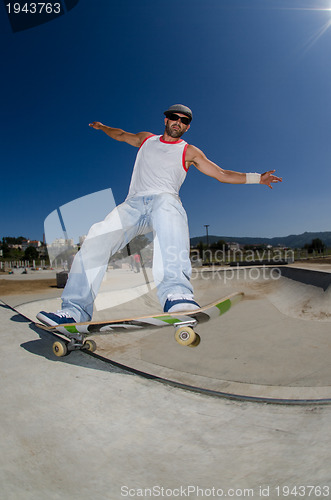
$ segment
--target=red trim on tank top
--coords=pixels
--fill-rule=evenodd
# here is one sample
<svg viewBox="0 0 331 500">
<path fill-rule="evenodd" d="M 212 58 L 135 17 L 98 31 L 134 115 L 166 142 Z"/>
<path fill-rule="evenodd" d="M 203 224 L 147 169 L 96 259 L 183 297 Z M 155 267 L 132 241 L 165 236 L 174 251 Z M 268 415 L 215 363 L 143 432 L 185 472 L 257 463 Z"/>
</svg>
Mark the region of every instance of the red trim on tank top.
<svg viewBox="0 0 331 500">
<path fill-rule="evenodd" d="M 182 142 L 184 141 L 181 139 L 180 139 L 176 141 L 166 141 L 161 138 L 163 137 L 160 137 L 160 142 L 167 144 L 178 144 Z"/>
<path fill-rule="evenodd" d="M 150 138 L 155 136 L 155 134 L 151 134 L 151 135 L 145 138 L 139 148 L 140 149 L 146 141 Z"/>
<path fill-rule="evenodd" d="M 182 159 L 182 163 L 183 167 L 186 172 L 188 171 L 189 167 L 186 167 L 185 161 L 186 153 L 188 146 L 188 144 L 186 144 L 183 151 Z"/>
</svg>

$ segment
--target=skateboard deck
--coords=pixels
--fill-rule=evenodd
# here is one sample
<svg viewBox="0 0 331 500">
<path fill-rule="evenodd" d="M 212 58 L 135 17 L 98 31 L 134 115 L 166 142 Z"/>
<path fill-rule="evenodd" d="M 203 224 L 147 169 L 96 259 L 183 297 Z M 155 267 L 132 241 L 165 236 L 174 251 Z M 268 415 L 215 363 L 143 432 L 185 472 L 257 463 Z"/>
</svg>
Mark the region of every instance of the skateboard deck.
<svg viewBox="0 0 331 500">
<path fill-rule="evenodd" d="M 225 313 L 242 299 L 245 294 L 238 292 L 222 298 L 193 311 L 174 313 L 164 313 L 153 315 L 113 320 L 96 321 L 81 323 L 76 323 L 53 326 L 49 326 L 37 323 L 37 326 L 53 333 L 59 334 L 65 337 L 65 341 L 59 340 L 53 343 L 53 351 L 56 356 L 64 356 L 73 350 L 82 349 L 88 350 L 93 352 L 97 346 L 95 341 L 86 337 L 93 335 L 119 333 L 124 331 L 133 330 L 159 328 L 165 326 L 173 326 L 175 329 L 175 338 L 178 343 L 185 346 L 196 347 L 200 342 L 200 336 L 194 330 L 195 326 L 200 323 L 204 323 Z"/>
</svg>

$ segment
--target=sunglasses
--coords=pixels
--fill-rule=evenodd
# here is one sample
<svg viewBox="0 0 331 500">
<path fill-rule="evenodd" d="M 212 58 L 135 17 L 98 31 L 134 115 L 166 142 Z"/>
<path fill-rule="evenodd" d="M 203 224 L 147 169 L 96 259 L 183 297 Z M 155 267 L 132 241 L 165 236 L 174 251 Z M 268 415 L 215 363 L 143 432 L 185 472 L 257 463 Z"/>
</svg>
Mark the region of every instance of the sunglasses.
<svg viewBox="0 0 331 500">
<path fill-rule="evenodd" d="M 184 125 L 189 125 L 191 119 L 187 117 L 181 117 L 178 115 L 174 113 L 168 113 L 170 114 L 166 115 L 168 119 L 172 121 L 176 121 L 180 120 Z"/>
</svg>

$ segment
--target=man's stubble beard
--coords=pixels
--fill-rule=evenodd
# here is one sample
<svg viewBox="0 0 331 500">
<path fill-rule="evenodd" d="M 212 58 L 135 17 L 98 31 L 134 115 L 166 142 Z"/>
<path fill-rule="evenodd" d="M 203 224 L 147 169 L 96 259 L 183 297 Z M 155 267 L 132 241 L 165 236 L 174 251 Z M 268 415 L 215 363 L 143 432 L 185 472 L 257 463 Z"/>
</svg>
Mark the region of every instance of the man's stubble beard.
<svg viewBox="0 0 331 500">
<path fill-rule="evenodd" d="M 165 128 L 166 132 L 170 137 L 175 138 L 179 138 L 185 133 L 186 129 L 184 130 L 183 130 L 180 128 L 177 130 L 172 129 L 169 124 L 170 123 L 167 123 Z"/>
</svg>

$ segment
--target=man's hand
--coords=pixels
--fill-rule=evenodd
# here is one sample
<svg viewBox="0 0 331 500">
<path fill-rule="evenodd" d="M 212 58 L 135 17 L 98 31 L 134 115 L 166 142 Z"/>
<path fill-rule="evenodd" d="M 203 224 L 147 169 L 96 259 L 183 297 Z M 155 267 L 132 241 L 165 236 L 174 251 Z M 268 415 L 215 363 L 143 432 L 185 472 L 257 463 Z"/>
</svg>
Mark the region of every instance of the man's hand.
<svg viewBox="0 0 331 500">
<path fill-rule="evenodd" d="M 272 184 L 273 183 L 282 182 L 282 178 L 278 177 L 272 174 L 276 171 L 275 170 L 271 170 L 261 174 L 261 177 L 260 184 L 263 184 L 268 186 L 272 189 L 271 183 Z"/>
<path fill-rule="evenodd" d="M 98 130 L 102 128 L 104 125 L 100 122 L 93 122 L 88 125 L 93 128 Z"/>
</svg>

